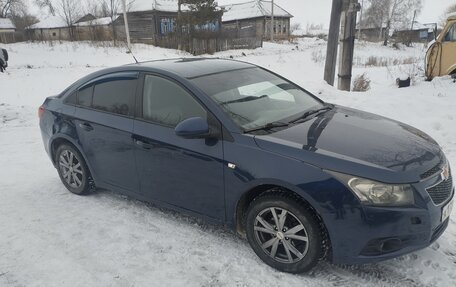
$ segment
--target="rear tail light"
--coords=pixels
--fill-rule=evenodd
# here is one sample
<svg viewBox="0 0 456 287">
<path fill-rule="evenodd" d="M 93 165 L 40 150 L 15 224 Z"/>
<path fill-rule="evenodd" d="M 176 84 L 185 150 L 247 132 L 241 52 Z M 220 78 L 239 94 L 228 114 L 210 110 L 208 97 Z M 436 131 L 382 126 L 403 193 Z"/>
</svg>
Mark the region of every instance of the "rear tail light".
<svg viewBox="0 0 456 287">
<path fill-rule="evenodd" d="M 40 106 L 38 110 L 38 117 L 41 119 L 45 112 L 45 108 L 42 106 Z"/>
</svg>

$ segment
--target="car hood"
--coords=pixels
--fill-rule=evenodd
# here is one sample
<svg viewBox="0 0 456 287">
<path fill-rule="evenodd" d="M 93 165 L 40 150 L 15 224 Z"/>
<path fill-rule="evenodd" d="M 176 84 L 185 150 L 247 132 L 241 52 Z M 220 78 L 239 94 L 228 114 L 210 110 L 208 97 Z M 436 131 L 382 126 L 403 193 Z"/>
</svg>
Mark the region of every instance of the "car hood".
<svg viewBox="0 0 456 287">
<path fill-rule="evenodd" d="M 421 181 L 422 174 L 444 161 L 444 156 L 438 144 L 430 137 L 424 133 L 408 125 L 376 115 L 352 109 L 336 106 L 335 108 L 312 119 L 305 122 L 266 136 L 256 136 L 255 140 L 258 146 L 262 149 L 296 159 L 321 168 L 376 180 L 388 183 L 409 183 Z"/>
</svg>

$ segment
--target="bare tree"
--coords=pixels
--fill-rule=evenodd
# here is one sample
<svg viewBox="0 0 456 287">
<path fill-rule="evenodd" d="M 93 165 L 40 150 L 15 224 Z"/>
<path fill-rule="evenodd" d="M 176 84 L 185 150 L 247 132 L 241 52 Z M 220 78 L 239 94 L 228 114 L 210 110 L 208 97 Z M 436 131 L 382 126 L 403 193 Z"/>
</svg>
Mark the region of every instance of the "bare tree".
<svg viewBox="0 0 456 287">
<path fill-rule="evenodd" d="M 52 0 L 34 0 L 35 4 L 40 8 L 45 9 L 47 9 L 51 15 L 55 16 L 56 15 L 56 11 Z"/>
<path fill-rule="evenodd" d="M 121 5 L 123 0 L 102 0 L 101 9 L 102 14 L 104 17 L 108 17 L 111 19 L 111 23 L 113 40 L 114 45 L 117 45 L 117 30 L 115 25 L 115 21 L 120 13 L 122 12 L 121 9 Z"/>
<path fill-rule="evenodd" d="M 452 4 L 452 5 L 448 7 L 445 11 L 446 16 L 447 15 L 452 13 L 456 13 L 456 4 Z"/>
<path fill-rule="evenodd" d="M 75 22 L 79 19 L 82 13 L 82 11 L 81 2 L 77 0 L 57 0 L 55 6 L 54 6 L 57 13 L 59 15 L 63 18 L 66 23 L 66 24 L 69 29 L 70 39 L 73 40 L 75 39 L 75 33 L 74 26 Z"/>
<path fill-rule="evenodd" d="M 440 24 L 442 25 L 440 26 L 445 26 L 448 18 L 448 15 L 452 13 L 456 13 L 456 4 L 453 4 L 447 8 L 441 18 Z"/>
<path fill-rule="evenodd" d="M 15 14 L 19 11 L 22 11 L 26 6 L 23 0 L 0 0 L 0 17 L 3 18 L 14 15 Z"/>
<path fill-rule="evenodd" d="M 114 45 L 116 45 L 118 40 L 117 33 L 116 23 L 115 21 L 118 17 L 119 15 L 123 13 L 122 2 L 124 0 L 101 0 L 101 15 L 104 17 L 110 17 L 111 21 L 112 33 Z M 128 12 L 134 3 L 136 1 L 135 0 L 126 0 L 126 8 Z"/>
<path fill-rule="evenodd" d="M 412 21 L 415 10 L 418 14 L 422 8 L 422 0 L 369 0 L 370 4 L 368 9 L 366 11 L 366 21 L 370 22 L 381 29 L 380 30 L 383 34 L 383 28 L 385 25 L 385 31 L 383 37 L 385 47 L 388 43 L 391 30 L 409 27 Z"/>
</svg>

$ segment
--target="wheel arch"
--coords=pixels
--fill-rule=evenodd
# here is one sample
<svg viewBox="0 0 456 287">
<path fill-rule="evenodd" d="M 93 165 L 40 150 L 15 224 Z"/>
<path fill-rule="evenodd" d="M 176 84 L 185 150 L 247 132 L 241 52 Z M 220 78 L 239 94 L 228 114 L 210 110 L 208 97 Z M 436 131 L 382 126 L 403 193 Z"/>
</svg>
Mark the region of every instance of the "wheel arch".
<svg viewBox="0 0 456 287">
<path fill-rule="evenodd" d="M 64 134 L 55 134 L 50 141 L 49 146 L 49 152 L 51 156 L 52 163 L 56 166 L 57 166 L 56 159 L 56 152 L 59 146 L 63 144 L 65 144 L 69 145 L 75 149 L 79 152 L 83 158 L 93 180 L 95 181 L 95 176 L 92 168 L 86 156 L 82 151 L 82 147 L 70 137 Z"/>
<path fill-rule="evenodd" d="M 236 231 L 240 236 L 245 236 L 245 219 L 246 213 L 251 203 L 257 198 L 268 193 L 280 193 L 295 199 L 313 214 L 320 225 L 320 229 L 325 242 L 324 247 L 324 251 L 322 257 L 326 257 L 331 246 L 330 236 L 326 225 L 321 215 L 311 202 L 313 201 L 300 195 L 303 193 L 286 184 L 278 184 L 268 183 L 266 184 L 260 184 L 251 188 L 242 195 L 236 204 L 235 215 L 235 225 Z"/>
</svg>

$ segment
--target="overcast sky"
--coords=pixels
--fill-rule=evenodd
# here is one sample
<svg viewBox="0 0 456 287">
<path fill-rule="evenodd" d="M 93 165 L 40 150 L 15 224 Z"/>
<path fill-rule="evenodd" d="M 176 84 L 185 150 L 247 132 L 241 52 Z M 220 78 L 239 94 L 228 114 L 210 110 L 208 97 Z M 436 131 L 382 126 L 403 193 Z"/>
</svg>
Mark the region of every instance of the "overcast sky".
<svg viewBox="0 0 456 287">
<path fill-rule="evenodd" d="M 332 0 L 275 0 L 276 3 L 295 16 L 294 21 L 301 23 L 304 28 L 307 23 L 324 24 L 326 28 L 329 26 L 329 22 Z M 422 12 L 418 19 L 419 22 L 424 23 L 434 23 L 439 21 L 446 8 L 452 4 L 456 4 L 456 0 L 423 0 L 424 4 Z M 247 2 L 249 0 L 218 0 L 219 4 L 222 5 L 226 4 Z M 363 0 L 359 0 L 360 4 Z"/>
</svg>

